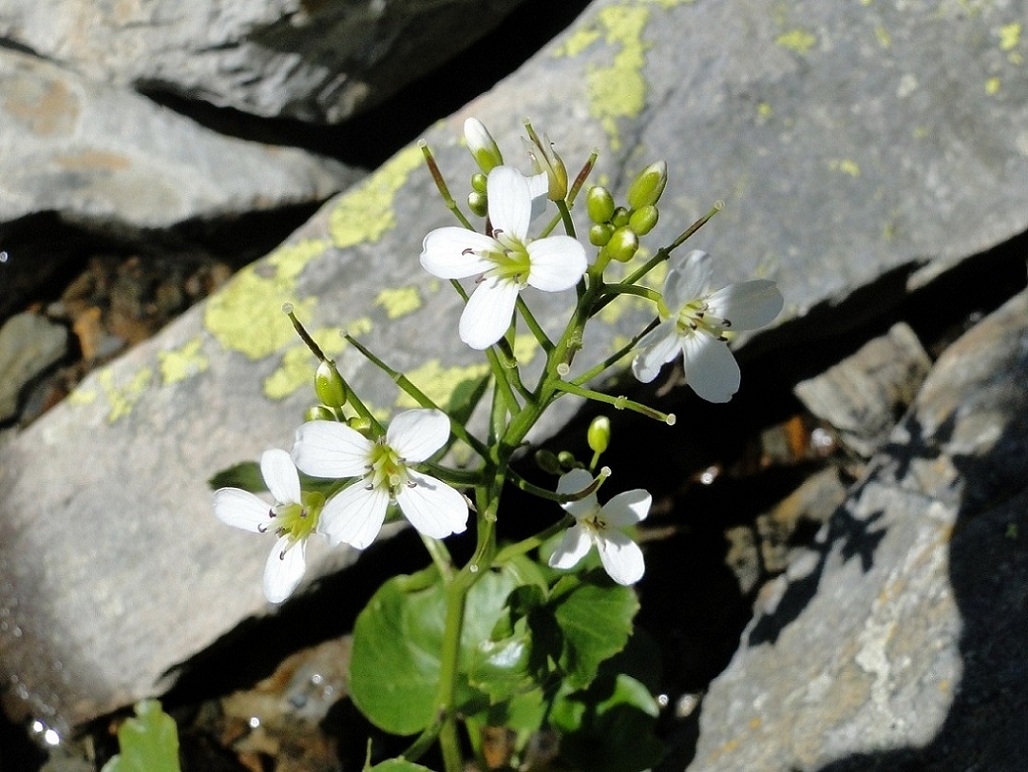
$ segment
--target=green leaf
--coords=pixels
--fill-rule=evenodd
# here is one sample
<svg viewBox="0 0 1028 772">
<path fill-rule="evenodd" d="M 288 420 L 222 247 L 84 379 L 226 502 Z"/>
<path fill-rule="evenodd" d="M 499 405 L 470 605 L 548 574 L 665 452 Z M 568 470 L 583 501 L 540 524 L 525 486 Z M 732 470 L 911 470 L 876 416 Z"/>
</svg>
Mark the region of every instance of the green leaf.
<svg viewBox="0 0 1028 772">
<path fill-rule="evenodd" d="M 376 593 L 356 621 L 351 666 L 351 694 L 358 708 L 377 726 L 388 732 L 401 735 L 413 734 L 427 727 L 435 717 L 435 701 L 441 669 L 440 657 L 446 614 L 446 592 L 441 583 L 413 588 L 407 577 L 389 579 Z M 471 663 L 482 658 L 482 652 L 491 645 L 490 634 L 504 610 L 506 599 L 516 584 L 512 574 L 490 572 L 479 580 L 469 592 L 465 610 L 460 671 L 466 674 Z M 483 700 L 483 695 L 461 678 L 457 698 L 460 706 L 474 712 L 480 706 L 471 704 Z"/>
<path fill-rule="evenodd" d="M 265 492 L 267 488 L 262 476 L 259 463 L 254 461 L 245 461 L 217 472 L 208 481 L 208 486 L 215 490 L 226 487 L 234 487 L 254 493 Z"/>
<path fill-rule="evenodd" d="M 136 718 L 130 718 L 123 722 L 118 731 L 120 753 L 111 758 L 103 767 L 101 772 L 180 772 L 177 729 L 174 720 L 162 711 L 160 703 L 156 700 L 143 700 L 135 705 Z"/>
<path fill-rule="evenodd" d="M 368 768 L 368 772 L 433 772 L 430 768 L 402 759 L 390 759 Z"/>
<path fill-rule="evenodd" d="M 558 581 L 551 596 L 553 611 L 563 635 L 563 649 L 560 659 L 567 684 L 574 689 L 585 688 L 594 679 L 601 663 L 621 651 L 627 643 L 632 631 L 632 619 L 640 607 L 633 589 L 613 584 L 602 572 L 592 572 L 580 578 L 567 576 Z"/>
</svg>

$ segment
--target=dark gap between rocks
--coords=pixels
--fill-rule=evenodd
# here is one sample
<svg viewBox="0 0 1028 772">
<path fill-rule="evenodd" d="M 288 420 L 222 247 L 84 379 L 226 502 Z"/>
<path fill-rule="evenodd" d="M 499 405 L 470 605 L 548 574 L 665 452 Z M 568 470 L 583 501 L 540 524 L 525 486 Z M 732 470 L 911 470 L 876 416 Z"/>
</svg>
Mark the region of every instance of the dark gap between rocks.
<svg viewBox="0 0 1028 772">
<path fill-rule="evenodd" d="M 499 26 L 446 63 L 407 85 L 381 103 L 337 125 L 316 125 L 298 120 L 262 118 L 233 108 L 217 107 L 207 102 L 187 98 L 169 91 L 159 84 L 138 84 L 137 89 L 152 100 L 224 135 L 276 145 L 289 145 L 334 158 L 346 164 L 370 170 L 379 166 L 401 148 L 417 138 L 425 128 L 455 112 L 513 72 L 572 23 L 588 4 L 587 0 L 567 0 L 558 4 L 546 0 L 525 0 L 504 19 Z"/>
<path fill-rule="evenodd" d="M 846 469 L 861 463 L 840 453 L 775 456 L 767 447 L 768 432 L 798 422 L 806 433 L 817 424 L 791 395 L 795 382 L 824 371 L 900 320 L 911 325 L 933 357 L 978 320 L 1024 288 L 1028 232 L 966 260 L 910 294 L 906 283 L 920 266 L 910 263 L 839 300 L 822 304 L 802 317 L 756 337 L 740 354 L 744 386 L 732 402 L 721 407 L 702 403 L 685 388 L 658 397 L 659 387 L 623 389 L 632 396 L 678 416 L 675 427 L 655 426 L 634 415 L 612 414 L 614 443 L 603 459 L 615 472 L 608 495 L 630 487 L 645 487 L 654 494 L 654 508 L 646 524 L 647 575 L 638 587 L 643 605 L 636 623 L 659 642 L 664 664 L 663 688 L 672 707 L 681 696 L 700 694 L 729 661 L 749 620 L 758 588 L 777 573 L 762 566 L 759 580 L 745 593 L 727 562 L 726 529 L 735 525 L 755 529 L 756 520 L 813 473 L 830 465 L 841 467 L 844 483 L 852 480 Z M 205 734 L 198 718 L 202 702 L 244 687 L 272 672 L 285 654 L 349 632 L 357 614 L 380 584 L 393 573 L 414 571 L 426 562 L 419 542 L 409 531 L 367 550 L 357 565 L 319 582 L 312 592 L 289 603 L 273 616 L 249 620 L 193 659 L 175 668 L 176 682 L 163 699 L 180 721 L 184 736 Z M 366 737 L 371 736 L 384 754 L 400 752 L 403 746 L 380 736 L 343 699 L 332 710 L 321 728 L 339 741 L 343 769 L 360 769 Z M 678 718 L 670 707 L 660 720 L 669 755 L 656 769 L 681 770 L 693 759 L 702 700 L 697 710 Z M 505 493 L 504 512 L 518 514 L 516 521 L 501 518 L 507 538 L 517 538 L 551 521 L 551 514 L 513 488 Z M 598 410 L 589 407 L 546 446 L 586 457 L 584 430 Z M 525 459 L 522 471 L 531 481 L 552 487 L 553 483 Z M 792 544 L 809 543 L 817 529 L 808 522 L 793 534 Z M 453 544 L 455 554 L 464 560 L 473 544 L 467 534 Z M 719 472 L 709 484 L 700 481 L 700 472 L 713 469 Z M 102 736 L 102 721 L 90 729 Z"/>
</svg>

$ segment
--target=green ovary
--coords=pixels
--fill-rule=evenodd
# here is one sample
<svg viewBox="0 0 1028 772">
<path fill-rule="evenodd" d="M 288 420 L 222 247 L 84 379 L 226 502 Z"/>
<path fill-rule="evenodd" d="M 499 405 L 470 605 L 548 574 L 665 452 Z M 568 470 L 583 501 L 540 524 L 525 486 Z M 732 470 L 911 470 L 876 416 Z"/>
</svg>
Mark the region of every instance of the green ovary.
<svg viewBox="0 0 1028 772">
<path fill-rule="evenodd" d="M 375 488 L 385 487 L 390 491 L 391 497 L 395 498 L 396 491 L 407 482 L 408 477 L 406 465 L 396 452 L 389 446 L 381 442 L 375 444 L 370 454 L 370 459 L 372 468 L 371 483 Z"/>
<path fill-rule="evenodd" d="M 316 529 L 325 500 L 324 495 L 319 492 L 303 492 L 301 496 L 302 503 L 296 503 L 280 505 L 274 509 L 276 532 L 280 535 L 289 535 L 292 542 L 302 541 L 312 534 Z"/>
</svg>

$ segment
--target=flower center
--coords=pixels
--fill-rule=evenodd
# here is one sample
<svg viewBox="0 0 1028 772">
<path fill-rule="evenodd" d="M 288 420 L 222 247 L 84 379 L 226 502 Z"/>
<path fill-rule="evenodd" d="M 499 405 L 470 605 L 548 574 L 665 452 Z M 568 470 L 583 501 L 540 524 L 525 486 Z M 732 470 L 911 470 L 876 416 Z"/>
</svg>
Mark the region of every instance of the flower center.
<svg viewBox="0 0 1028 772">
<path fill-rule="evenodd" d="M 608 525 L 603 517 L 602 509 L 597 505 L 594 509 L 587 514 L 579 518 L 579 523 L 586 527 L 595 534 L 601 534 L 607 530 Z"/>
<path fill-rule="evenodd" d="M 313 491 L 301 493 L 301 503 L 278 504 L 270 510 L 274 519 L 273 523 L 277 534 L 283 536 L 288 534 L 293 543 L 306 539 L 316 528 L 325 500 L 324 495 L 319 492 Z"/>
<path fill-rule="evenodd" d="M 684 305 L 678 313 L 676 321 L 676 328 L 679 334 L 685 336 L 699 332 L 703 332 L 719 340 L 725 340 L 724 333 L 730 325 L 729 321 L 710 314 L 707 302 L 701 298 L 692 301 Z"/>
<path fill-rule="evenodd" d="M 531 261 L 526 246 L 517 239 L 497 229 L 493 234 L 493 238 L 500 248 L 488 251 L 482 256 L 495 264 L 495 267 L 486 272 L 485 276 L 494 276 L 506 278 L 512 280 L 520 286 L 526 286 L 531 267 Z"/>
<path fill-rule="evenodd" d="M 384 487 L 388 489 L 391 497 L 395 498 L 396 494 L 402 486 L 407 484 L 409 477 L 406 465 L 401 457 L 388 445 L 383 440 L 375 443 L 371 450 L 369 459 L 371 469 L 368 477 L 371 485 L 376 488 Z"/>
</svg>

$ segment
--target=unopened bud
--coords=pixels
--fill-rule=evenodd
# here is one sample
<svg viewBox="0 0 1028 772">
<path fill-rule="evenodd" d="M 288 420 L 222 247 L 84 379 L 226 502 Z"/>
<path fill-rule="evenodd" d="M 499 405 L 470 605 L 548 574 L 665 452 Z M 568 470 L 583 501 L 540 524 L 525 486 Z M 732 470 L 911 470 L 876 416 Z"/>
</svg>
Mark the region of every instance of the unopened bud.
<svg viewBox="0 0 1028 772">
<path fill-rule="evenodd" d="M 594 246 L 600 247 L 604 246 L 610 241 L 615 229 L 611 224 L 607 223 L 595 224 L 590 227 L 588 236 L 590 243 Z"/>
<path fill-rule="evenodd" d="M 559 154 L 555 151 L 553 143 L 547 139 L 545 145 L 536 133 L 530 122 L 526 120 L 525 125 L 530 141 L 528 145 L 528 153 L 532 160 L 537 172 L 546 172 L 548 184 L 548 198 L 552 201 L 563 201 L 567 195 L 568 189 L 568 177 L 565 165 Z"/>
<path fill-rule="evenodd" d="M 571 469 L 579 466 L 573 454 L 569 451 L 564 450 L 558 453 L 557 457 L 562 468 L 565 469 Z"/>
<path fill-rule="evenodd" d="M 630 227 L 626 226 L 617 229 L 612 236 L 605 248 L 612 259 L 622 262 L 626 262 L 632 259 L 636 253 L 639 247 L 639 242 L 637 234 Z"/>
<path fill-rule="evenodd" d="M 467 202 L 470 210 L 476 215 L 480 217 L 485 217 L 488 211 L 488 200 L 486 195 L 477 191 L 473 191 L 468 194 Z"/>
<path fill-rule="evenodd" d="M 667 164 L 663 161 L 658 161 L 648 166 L 635 178 L 630 187 L 626 197 L 629 207 L 635 210 L 656 204 L 660 198 L 667 183 Z"/>
<path fill-rule="evenodd" d="M 645 235 L 651 231 L 657 224 L 659 217 L 657 206 L 649 205 L 633 211 L 629 219 L 629 227 L 640 236 Z"/>
<path fill-rule="evenodd" d="M 535 460 L 538 467 L 545 472 L 556 475 L 559 475 L 563 473 L 560 463 L 556 454 L 546 449 L 538 449 L 535 454 Z"/>
<path fill-rule="evenodd" d="M 617 228 L 623 227 L 629 224 L 630 212 L 626 207 L 617 207 L 612 215 L 610 219 L 611 223 Z"/>
<path fill-rule="evenodd" d="M 335 421 L 336 417 L 332 410 L 324 405 L 318 405 L 308 408 L 305 412 L 305 420 L 308 421 L 322 420 L 331 421 Z"/>
<path fill-rule="evenodd" d="M 475 118 L 468 118 L 464 125 L 464 135 L 469 150 L 482 172 L 487 174 L 495 167 L 503 163 L 502 155 L 495 141 L 482 122 Z"/>
<path fill-rule="evenodd" d="M 594 453 L 599 454 L 605 452 L 609 446 L 611 431 L 609 418 L 605 416 L 597 416 L 590 424 L 587 433 L 587 441 L 590 448 Z"/>
<path fill-rule="evenodd" d="M 331 408 L 340 408 L 347 402 L 348 390 L 346 384 L 333 362 L 324 359 L 318 366 L 315 376 L 315 392 L 323 404 Z"/>
<path fill-rule="evenodd" d="M 614 213 L 615 207 L 615 203 L 612 195 L 605 187 L 599 186 L 593 186 L 588 190 L 586 199 L 587 211 L 590 218 L 594 223 L 601 224 L 609 222 Z"/>
</svg>

